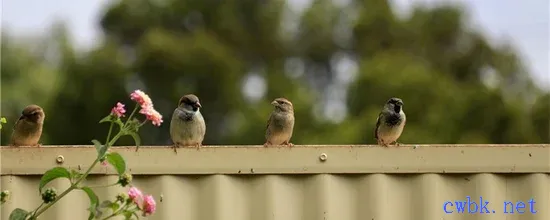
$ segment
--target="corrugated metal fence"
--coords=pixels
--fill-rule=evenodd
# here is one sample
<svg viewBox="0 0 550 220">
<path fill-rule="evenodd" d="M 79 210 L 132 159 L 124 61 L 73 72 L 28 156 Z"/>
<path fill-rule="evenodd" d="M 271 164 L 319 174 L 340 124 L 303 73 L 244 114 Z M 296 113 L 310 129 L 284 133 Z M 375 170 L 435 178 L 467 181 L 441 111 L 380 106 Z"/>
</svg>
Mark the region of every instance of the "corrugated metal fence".
<svg viewBox="0 0 550 220">
<path fill-rule="evenodd" d="M 201 149 L 180 149 L 176 155 L 169 147 L 141 147 L 137 153 L 134 148 L 120 147 L 113 149 L 125 157 L 129 170 L 134 176 L 133 184 L 157 198 L 157 213 L 146 219 L 179 220 L 515 220 L 550 220 L 550 145 L 410 145 L 390 148 L 374 146 L 296 146 L 292 148 L 265 148 L 258 146 L 206 146 Z M 86 170 L 97 154 L 91 146 L 48 146 L 40 148 L 1 148 L 1 188 L 12 191 L 12 197 L 1 209 L 0 217 L 7 220 L 11 210 L 17 207 L 31 209 L 40 204 L 37 188 L 41 174 L 53 166 L 58 166 Z M 84 193 L 75 190 L 40 217 L 47 220 L 64 220 L 87 219 L 88 199 Z M 85 184 L 94 185 L 110 184 L 117 181 L 113 168 L 98 166 Z M 116 194 L 127 191 L 119 186 L 97 189 L 100 199 L 113 199 Z M 60 192 L 69 185 L 66 180 L 57 180 L 51 183 Z M 63 163 L 58 164 L 55 159 L 63 156 Z"/>
</svg>

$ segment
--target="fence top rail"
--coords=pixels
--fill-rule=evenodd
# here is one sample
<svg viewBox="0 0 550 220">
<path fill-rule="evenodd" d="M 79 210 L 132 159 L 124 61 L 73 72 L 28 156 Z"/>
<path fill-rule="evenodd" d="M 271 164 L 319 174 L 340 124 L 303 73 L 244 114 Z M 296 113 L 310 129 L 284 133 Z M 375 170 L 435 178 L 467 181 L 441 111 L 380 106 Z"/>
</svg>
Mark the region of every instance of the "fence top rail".
<svg viewBox="0 0 550 220">
<path fill-rule="evenodd" d="M 135 146 L 114 146 L 111 151 L 118 152 L 125 158 L 128 170 L 134 175 L 161 175 L 218 174 L 319 174 L 323 173 L 342 174 L 360 174 L 377 173 L 400 174 L 425 173 L 550 173 L 550 144 L 524 145 L 517 144 L 461 145 L 451 145 L 437 144 L 435 145 L 404 145 L 388 148 L 375 145 L 297 145 L 293 147 L 264 147 L 260 145 L 222 146 L 204 146 L 199 149 L 193 148 L 179 148 L 177 155 L 171 146 L 141 146 L 137 152 Z M 86 170 L 97 154 L 93 145 L 51 145 L 38 148 L 24 147 L 0 147 L 0 175 L 39 175 L 54 166 L 62 166 L 75 169 Z M 91 173 L 96 174 L 115 174 L 115 170 L 110 167 L 98 166 Z"/>
</svg>

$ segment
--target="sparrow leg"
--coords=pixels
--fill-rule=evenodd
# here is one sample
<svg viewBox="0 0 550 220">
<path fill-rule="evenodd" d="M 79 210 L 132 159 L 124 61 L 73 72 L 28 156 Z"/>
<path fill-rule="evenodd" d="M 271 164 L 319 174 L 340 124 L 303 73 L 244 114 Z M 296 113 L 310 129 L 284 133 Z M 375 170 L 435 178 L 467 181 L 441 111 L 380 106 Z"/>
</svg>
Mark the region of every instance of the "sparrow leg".
<svg viewBox="0 0 550 220">
<path fill-rule="evenodd" d="M 268 141 L 264 144 L 264 147 L 267 147 L 272 144 Z"/>
<path fill-rule="evenodd" d="M 174 145 L 172 146 L 175 153 L 176 155 L 177 153 L 177 149 L 179 146 L 178 145 L 180 144 L 174 143 Z"/>
<path fill-rule="evenodd" d="M 396 146 L 400 146 L 400 143 L 396 141 L 392 142 L 391 144 Z"/>
<path fill-rule="evenodd" d="M 283 142 L 283 145 L 287 145 L 289 147 L 293 147 L 294 145 L 288 141 Z"/>
<path fill-rule="evenodd" d="M 197 143 L 196 146 L 197 150 L 200 150 L 202 146 L 202 143 Z"/>
</svg>

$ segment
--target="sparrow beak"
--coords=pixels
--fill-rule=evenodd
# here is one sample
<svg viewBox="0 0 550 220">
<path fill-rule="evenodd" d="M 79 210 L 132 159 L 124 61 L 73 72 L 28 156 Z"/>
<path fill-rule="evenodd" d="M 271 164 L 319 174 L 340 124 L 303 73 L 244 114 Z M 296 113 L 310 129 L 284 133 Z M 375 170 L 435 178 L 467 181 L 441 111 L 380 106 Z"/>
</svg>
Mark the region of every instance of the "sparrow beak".
<svg viewBox="0 0 550 220">
<path fill-rule="evenodd" d="M 198 102 L 196 102 L 195 104 L 195 108 L 196 107 L 202 108 L 201 104 Z"/>
<path fill-rule="evenodd" d="M 275 106 L 278 104 L 276 101 L 272 101 L 271 104 Z"/>
</svg>

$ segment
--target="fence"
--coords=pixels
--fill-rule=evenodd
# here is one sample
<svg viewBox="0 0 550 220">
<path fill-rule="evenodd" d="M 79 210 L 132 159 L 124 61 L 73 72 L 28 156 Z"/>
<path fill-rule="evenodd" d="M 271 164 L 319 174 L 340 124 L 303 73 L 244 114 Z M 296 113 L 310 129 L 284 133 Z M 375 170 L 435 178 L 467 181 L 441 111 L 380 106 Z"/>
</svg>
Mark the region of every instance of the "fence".
<svg viewBox="0 0 550 220">
<path fill-rule="evenodd" d="M 169 220 L 443 220 L 550 220 L 550 145 L 408 145 L 398 147 L 386 148 L 375 146 L 296 146 L 292 148 L 265 148 L 258 146 L 206 146 L 200 149 L 179 149 L 176 155 L 170 147 L 141 147 L 137 153 L 134 147 L 117 147 L 113 149 L 125 157 L 129 171 L 134 175 L 133 184 L 155 197 L 157 201 L 157 213 L 146 219 Z M 92 146 L 45 146 L 41 148 L 0 148 L 1 188 L 12 191 L 11 199 L 1 208 L 0 219 L 8 219 L 9 213 L 16 207 L 31 209 L 40 204 L 37 188 L 41 173 L 55 166 L 86 170 L 97 154 Z M 74 191 L 40 217 L 47 220 L 64 220 L 87 219 L 88 198 L 83 192 Z M 115 171 L 109 167 L 98 166 L 85 184 L 96 185 L 117 182 Z M 126 191 L 120 187 L 109 187 L 96 191 L 101 199 L 112 199 L 116 194 Z M 57 180 L 49 184 L 62 192 L 68 185 L 66 180 Z M 465 204 L 463 213 L 458 214 L 461 204 Z M 469 214 L 476 206 L 478 214 Z M 490 202 L 485 210 L 485 201 Z"/>
</svg>

